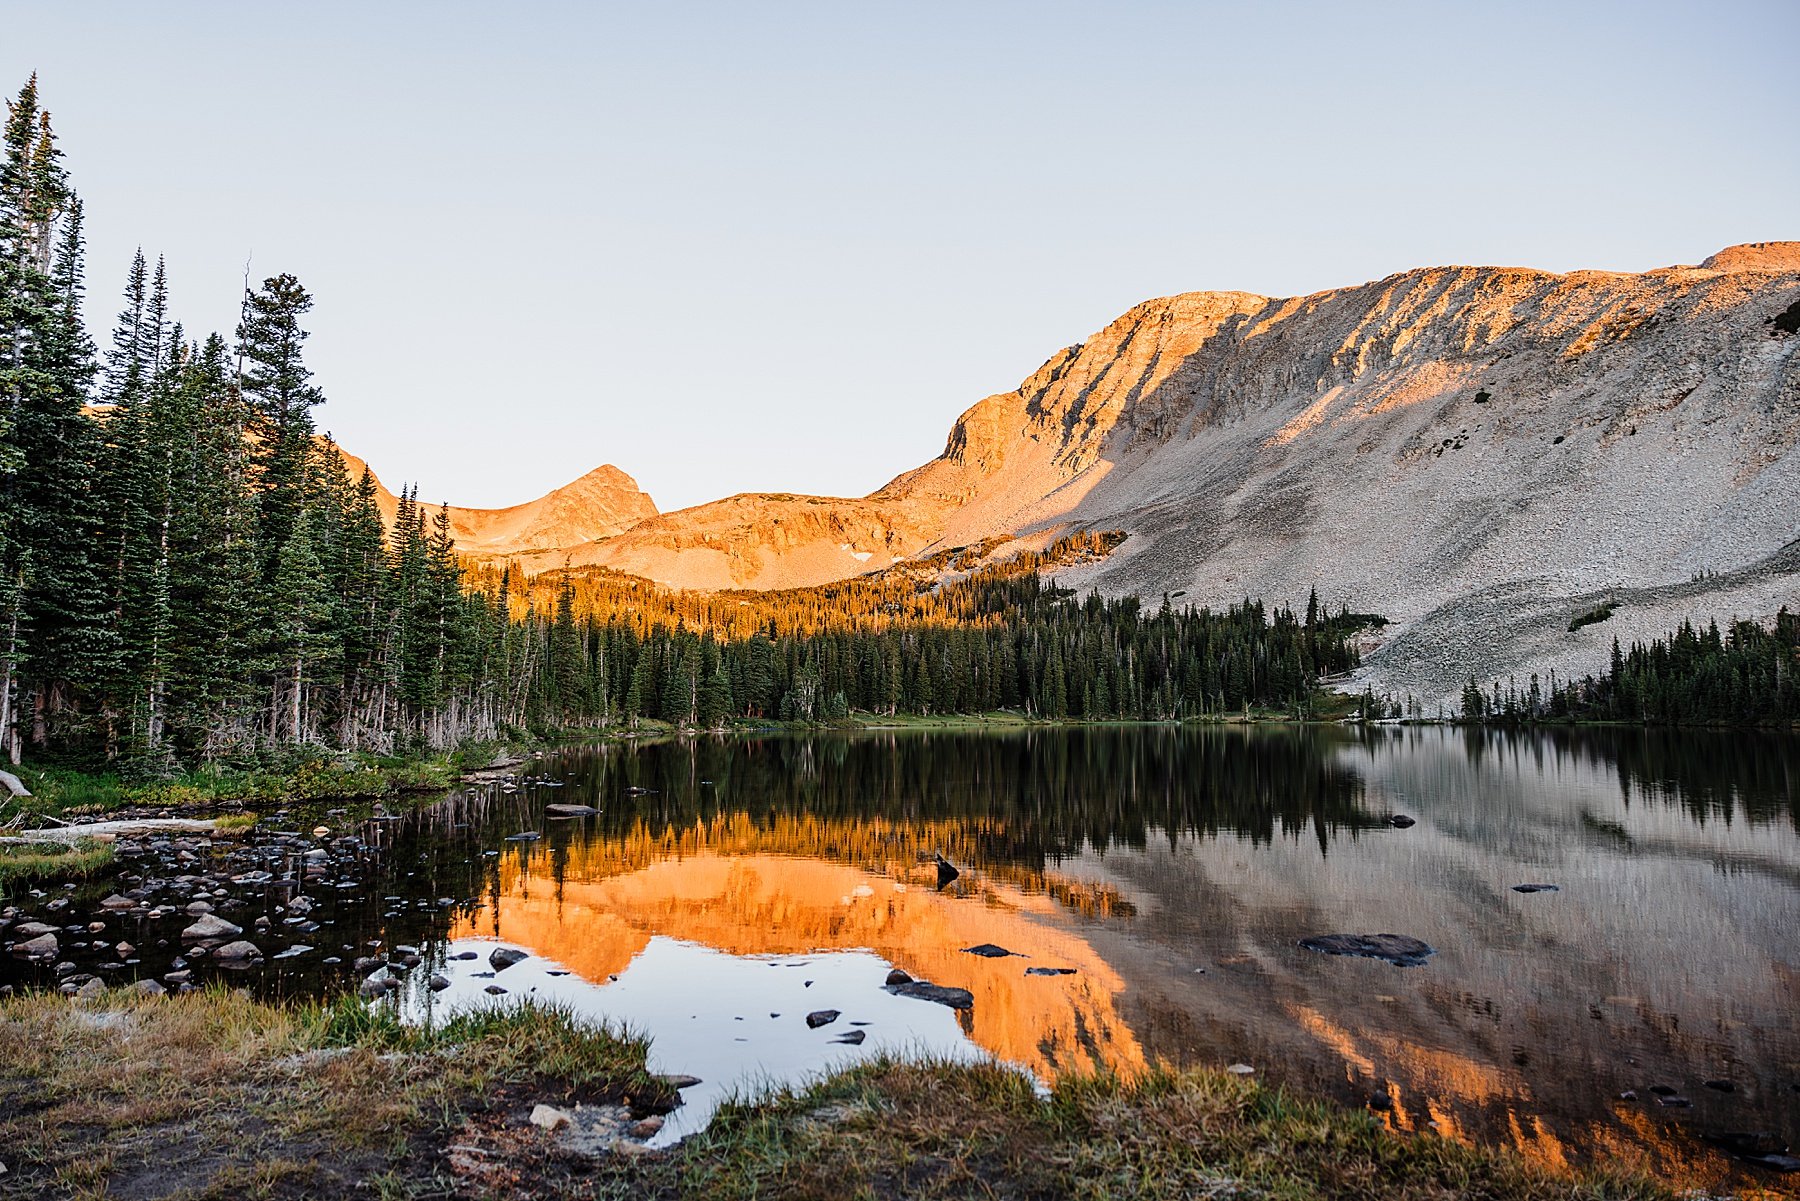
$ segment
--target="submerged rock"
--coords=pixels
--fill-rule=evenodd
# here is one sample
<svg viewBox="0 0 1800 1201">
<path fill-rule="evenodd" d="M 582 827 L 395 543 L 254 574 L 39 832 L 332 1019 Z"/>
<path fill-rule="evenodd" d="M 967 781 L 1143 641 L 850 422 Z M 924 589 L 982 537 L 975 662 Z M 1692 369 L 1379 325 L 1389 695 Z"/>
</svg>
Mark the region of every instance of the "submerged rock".
<svg viewBox="0 0 1800 1201">
<path fill-rule="evenodd" d="M 805 1021 L 810 1028 L 818 1028 L 836 1021 L 841 1015 L 840 1011 L 828 1009 L 811 1012 L 806 1016 Z"/>
<path fill-rule="evenodd" d="M 496 972 L 504 970 L 528 958 L 528 953 L 517 949 L 501 947 L 491 952 L 489 956 L 489 962 Z"/>
<path fill-rule="evenodd" d="M 546 812 L 562 816 L 588 816 L 597 815 L 601 810 L 592 806 L 577 804 L 554 803 L 545 805 Z"/>
<path fill-rule="evenodd" d="M 1333 934 L 1300 939 L 1298 946 L 1325 954 L 1379 959 L 1401 967 L 1421 966 L 1436 950 L 1419 939 L 1394 934 L 1353 935 L 1349 934 Z"/>
<path fill-rule="evenodd" d="M 889 986 L 884 990 L 893 995 L 935 1002 L 956 1009 L 973 1009 L 973 994 L 967 990 L 937 985 L 923 981 L 914 981 L 906 984 Z"/>
<path fill-rule="evenodd" d="M 986 958 L 992 958 L 1007 957 L 1016 954 L 1007 949 L 991 943 L 985 943 L 974 946 L 963 948 L 963 952 Z"/>
<path fill-rule="evenodd" d="M 1561 890 L 1558 885 L 1544 883 L 1526 883 L 1512 886 L 1513 891 L 1526 894 L 1542 892 L 1556 892 Z"/>
<path fill-rule="evenodd" d="M 1416 823 L 1415 818 L 1402 814 L 1393 814 L 1388 819 L 1388 824 L 1395 828 L 1404 829 L 1413 827 Z"/>
<path fill-rule="evenodd" d="M 846 1032 L 830 1041 L 836 1044 L 853 1045 L 861 1045 L 866 1037 L 866 1031 L 859 1029 L 855 1029 Z"/>
<path fill-rule="evenodd" d="M 1059 976 L 1076 974 L 1076 969 L 1064 967 L 1050 967 L 1035 966 L 1025 969 L 1025 976 Z"/>
</svg>

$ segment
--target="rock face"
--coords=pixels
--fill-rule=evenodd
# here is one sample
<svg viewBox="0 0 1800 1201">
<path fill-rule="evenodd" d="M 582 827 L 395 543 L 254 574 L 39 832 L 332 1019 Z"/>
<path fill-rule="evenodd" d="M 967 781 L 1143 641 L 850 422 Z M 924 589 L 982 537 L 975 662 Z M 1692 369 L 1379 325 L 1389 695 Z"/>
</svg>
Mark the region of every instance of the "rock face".
<svg viewBox="0 0 1800 1201">
<path fill-rule="evenodd" d="M 1689 617 L 1766 616 L 1795 599 L 1800 553 L 1800 337 L 1784 318 L 1800 301 L 1800 241 L 1732 246 L 1693 266 L 1629 273 L 1464 266 L 1417 269 L 1369 283 L 1286 300 L 1239 292 L 1196 292 L 1141 303 L 1082 344 L 1060 351 L 1015 390 L 982 400 L 957 419 L 941 456 L 858 500 L 756 493 L 653 516 L 569 549 L 560 532 L 509 543 L 494 531 L 479 554 L 522 552 L 528 570 L 593 563 L 693 589 L 798 587 L 838 580 L 927 552 L 999 537 L 1025 549 L 1078 529 L 1125 529 L 1132 536 L 1107 560 L 1059 573 L 1075 587 L 1216 605 L 1249 596 L 1300 604 L 1314 585 L 1328 604 L 1384 614 L 1394 622 L 1355 683 L 1450 705 L 1470 673 L 1484 680 L 1602 669 L 1613 641 L 1653 637 Z M 1615 616 L 1570 632 L 1569 617 L 1610 601 Z"/>
<path fill-rule="evenodd" d="M 451 535 L 462 553 L 478 560 L 499 561 L 514 556 L 543 566 L 562 566 L 557 551 L 612 537 L 657 514 L 655 503 L 629 475 L 608 463 L 538 499 L 502 509 L 449 508 Z M 376 479 L 376 501 L 385 521 L 392 523 L 399 500 Z M 354 481 L 368 465 L 351 454 L 340 451 Z"/>
</svg>

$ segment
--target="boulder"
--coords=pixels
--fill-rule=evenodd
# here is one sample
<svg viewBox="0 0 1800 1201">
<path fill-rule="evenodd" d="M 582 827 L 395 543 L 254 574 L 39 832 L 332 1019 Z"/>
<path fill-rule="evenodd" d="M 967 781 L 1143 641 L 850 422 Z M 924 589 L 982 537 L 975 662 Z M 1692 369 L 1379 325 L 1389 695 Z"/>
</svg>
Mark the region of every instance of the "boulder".
<svg viewBox="0 0 1800 1201">
<path fill-rule="evenodd" d="M 973 994 L 967 990 L 937 985 L 924 981 L 914 981 L 908 984 L 889 986 L 884 990 L 893 995 L 929 1001 L 945 1005 L 954 1009 L 968 1010 L 973 1008 Z"/>
<path fill-rule="evenodd" d="M 811 1028 L 818 1028 L 833 1023 L 841 1016 L 840 1011 L 828 1009 L 811 1012 L 805 1018 L 806 1024 Z"/>
<path fill-rule="evenodd" d="M 56 935 L 52 933 L 45 933 L 13 946 L 14 954 L 19 954 L 35 959 L 46 959 L 54 957 L 58 953 L 59 947 Z"/>
<path fill-rule="evenodd" d="M 214 960 L 233 962 L 240 962 L 263 957 L 260 949 L 251 942 L 240 940 L 227 943 L 213 951 Z"/>
<path fill-rule="evenodd" d="M 491 952 L 489 956 L 489 963 L 497 973 L 529 958 L 529 953 L 513 948 L 500 947 Z"/>
<path fill-rule="evenodd" d="M 234 938 L 242 933 L 242 928 L 212 914 L 204 914 L 182 931 L 181 936 L 184 940 L 195 941 L 219 938 Z"/>
</svg>

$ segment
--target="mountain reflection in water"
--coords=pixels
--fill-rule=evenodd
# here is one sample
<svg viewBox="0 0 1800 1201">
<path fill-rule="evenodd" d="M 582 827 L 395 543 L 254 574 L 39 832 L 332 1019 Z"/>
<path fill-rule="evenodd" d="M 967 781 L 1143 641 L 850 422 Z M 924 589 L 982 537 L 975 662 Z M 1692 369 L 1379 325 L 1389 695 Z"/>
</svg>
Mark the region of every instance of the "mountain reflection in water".
<svg viewBox="0 0 1800 1201">
<path fill-rule="evenodd" d="M 1528 737 L 1444 730 L 1239 730 L 1124 727 L 1012 733 L 906 732 L 665 741 L 567 751 L 526 769 L 564 787 L 470 788 L 398 833 L 395 857 L 421 839 L 435 876 L 474 873 L 439 938 L 517 944 L 574 972 L 584 1010 L 605 1016 L 647 950 L 671 941 L 708 952 L 683 963 L 695 995 L 722 986 L 709 964 L 845 954 L 858 966 L 810 992 L 845 1019 L 814 1033 L 820 1045 L 879 1003 L 886 964 L 976 996 L 957 1028 L 967 1045 L 1051 1080 L 1071 1071 L 1137 1072 L 1149 1063 L 1252 1063 L 1269 1080 L 1378 1108 L 1395 1128 L 1513 1145 L 1539 1162 L 1630 1164 L 1700 1186 L 1744 1172 L 1696 1137 L 1725 1130 L 1768 1130 L 1800 1142 L 1800 935 L 1800 739 L 1578 731 Z M 880 1042 L 819 1057 L 757 1010 L 730 1037 L 767 1076 L 847 1062 Z M 1410 934 L 1438 951 L 1419 969 L 1314 954 L 1296 945 L 1307 934 Z M 708 1077 L 708 1063 L 683 1063 L 680 1023 L 701 1020 L 675 1004 L 651 1026 L 663 1069 Z M 555 821 L 544 803 L 593 803 L 600 816 Z M 963 874 L 940 893 L 932 855 L 942 854 Z M 992 942 L 1028 957 L 978 958 L 963 948 Z M 1650 1086 L 1672 1086 L 1692 1107 L 1659 1106 Z M 1553 882 L 1561 891 L 1519 895 L 1511 885 Z M 1074 968 L 1070 975 L 1026 976 L 1027 966 Z M 542 830 L 539 842 L 505 842 L 517 830 Z M 1388 825 L 1396 811 L 1418 820 L 1410 830 Z M 949 1034 L 922 1049 L 962 1045 Z"/>
</svg>

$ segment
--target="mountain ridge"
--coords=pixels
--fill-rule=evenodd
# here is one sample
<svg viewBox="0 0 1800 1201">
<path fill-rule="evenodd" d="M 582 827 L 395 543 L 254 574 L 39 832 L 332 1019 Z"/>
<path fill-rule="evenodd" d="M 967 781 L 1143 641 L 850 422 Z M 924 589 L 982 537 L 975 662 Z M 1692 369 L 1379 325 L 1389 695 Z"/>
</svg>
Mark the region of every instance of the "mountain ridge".
<svg viewBox="0 0 1800 1201">
<path fill-rule="evenodd" d="M 1689 616 L 1768 613 L 1795 593 L 1781 551 L 1800 536 L 1800 342 L 1772 323 L 1800 298 L 1800 241 L 1729 246 L 1702 262 L 1637 273 L 1464 266 L 1419 268 L 1298 298 L 1195 291 L 1141 302 L 1083 342 L 1060 350 L 1014 389 L 979 400 L 953 422 L 942 454 L 858 499 L 751 492 L 668 513 L 645 513 L 616 531 L 564 546 L 548 528 L 530 548 L 491 537 L 478 556 L 513 559 L 532 571 L 595 564 L 694 589 L 795 587 L 831 582 L 938 549 L 1001 537 L 1031 548 L 1073 529 L 1124 529 L 1133 535 L 1112 557 L 1069 573 L 1069 582 L 1111 594 L 1181 593 L 1189 602 L 1218 604 L 1247 595 L 1292 602 L 1316 585 L 1324 598 L 1395 618 L 1393 637 L 1371 657 L 1363 681 L 1437 702 L 1453 697 L 1466 670 L 1485 678 L 1596 668 L 1613 635 L 1648 637 Z M 1615 619 L 1569 634 L 1565 610 L 1589 596 L 1629 598 Z"/>
</svg>

